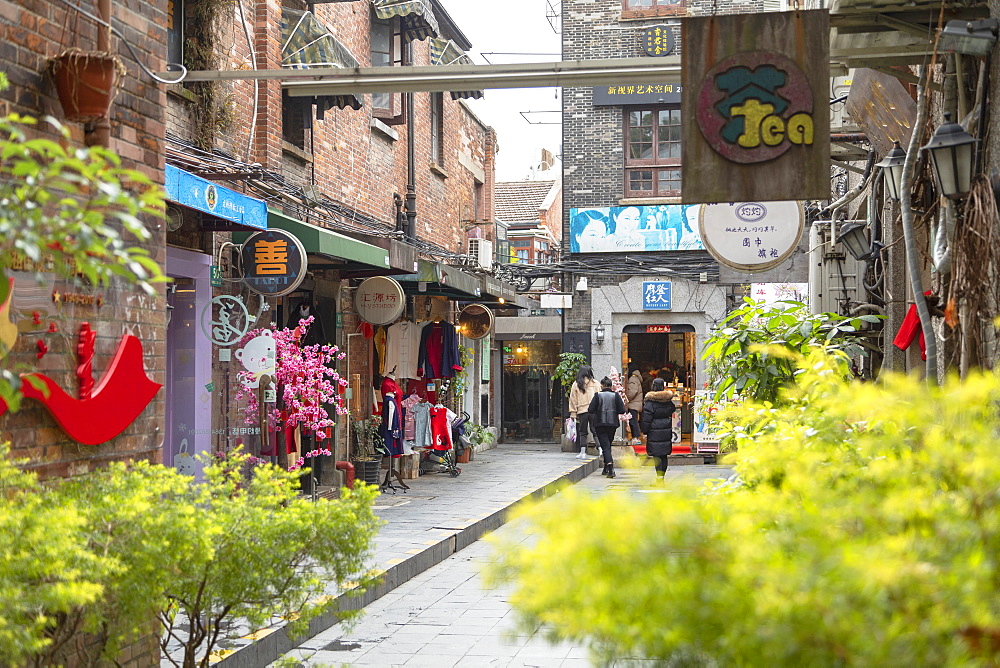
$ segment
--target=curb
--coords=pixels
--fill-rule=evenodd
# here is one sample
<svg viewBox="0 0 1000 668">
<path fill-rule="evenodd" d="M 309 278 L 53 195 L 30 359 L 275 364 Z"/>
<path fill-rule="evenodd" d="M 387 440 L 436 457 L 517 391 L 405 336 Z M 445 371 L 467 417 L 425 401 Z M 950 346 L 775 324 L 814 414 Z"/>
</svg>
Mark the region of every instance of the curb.
<svg viewBox="0 0 1000 668">
<path fill-rule="evenodd" d="M 345 592 L 334 598 L 341 610 L 355 610 L 365 607 L 414 577 L 438 564 L 504 524 L 513 508 L 526 500 L 540 500 L 552 495 L 567 485 L 578 482 L 599 468 L 599 458 L 594 458 L 550 481 L 534 491 L 500 509 L 462 526 L 441 526 L 433 528 L 456 532 L 408 559 L 386 569 L 381 583 L 357 596 Z M 256 632 L 252 643 L 234 651 L 211 665 L 221 668 L 264 668 L 307 640 L 340 622 L 336 610 L 312 619 L 305 634 L 291 639 L 285 626 L 270 627 Z"/>
</svg>

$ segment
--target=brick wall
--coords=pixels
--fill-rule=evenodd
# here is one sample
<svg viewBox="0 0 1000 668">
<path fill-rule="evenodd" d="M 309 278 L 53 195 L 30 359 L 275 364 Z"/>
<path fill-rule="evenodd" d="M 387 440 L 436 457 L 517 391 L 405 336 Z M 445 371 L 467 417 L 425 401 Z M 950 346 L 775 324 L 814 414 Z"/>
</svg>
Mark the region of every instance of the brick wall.
<svg viewBox="0 0 1000 668">
<path fill-rule="evenodd" d="M 53 303 L 44 317 L 57 323 L 60 333 L 46 336 L 49 352 L 40 360 L 36 359 L 34 337 L 21 337 L 10 360 L 48 374 L 70 392 L 75 392 L 76 345 L 80 322 L 89 322 L 97 334 L 94 375 L 97 382 L 112 358 L 122 334 L 129 329 L 143 341 L 146 372 L 155 382 L 164 382 L 165 340 L 164 298 L 143 295 L 119 281 L 106 288 L 92 289 L 50 281 L 40 290 L 101 294 L 103 306 Z M 0 0 L 0 58 L 13 86 L 0 96 L 8 111 L 35 116 L 64 117 L 51 78 L 46 69 L 46 61 L 70 46 L 92 51 L 97 48 L 97 24 L 56 1 L 15 2 Z M 77 475 L 109 461 L 136 458 L 158 460 L 162 438 L 163 392 L 120 437 L 96 447 L 84 447 L 71 441 L 37 402 L 27 401 L 19 414 L 7 416 L 0 423 L 0 437 L 12 442 L 14 456 L 28 458 L 30 467 L 44 477 Z M 118 37 L 112 37 L 112 49 L 121 56 L 128 72 L 110 110 L 111 148 L 123 157 L 124 166 L 141 170 L 162 184 L 165 90 L 141 71 Z M 162 71 L 166 49 L 166 0 L 151 0 L 140 5 L 115 2 L 113 22 L 150 70 Z M 155 219 L 146 222 L 154 236 L 145 246 L 162 265 L 165 259 L 164 227 Z M 87 136 L 83 124 L 70 123 L 73 144 L 82 145 Z M 27 282 L 33 274 L 17 271 L 15 279 Z M 39 125 L 36 133 L 53 135 L 45 125 Z"/>
</svg>

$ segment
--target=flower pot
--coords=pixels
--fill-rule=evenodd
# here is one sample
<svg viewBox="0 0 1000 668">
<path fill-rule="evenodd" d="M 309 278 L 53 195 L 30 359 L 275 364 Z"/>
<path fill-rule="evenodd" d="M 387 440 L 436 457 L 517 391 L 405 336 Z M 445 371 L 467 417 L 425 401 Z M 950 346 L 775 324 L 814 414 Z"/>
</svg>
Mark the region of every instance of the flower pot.
<svg viewBox="0 0 1000 668">
<path fill-rule="evenodd" d="M 371 460 L 369 461 L 352 461 L 355 468 L 355 475 L 356 479 L 365 482 L 366 484 L 379 485 L 380 481 L 380 474 L 381 460 Z"/>
<path fill-rule="evenodd" d="M 112 54 L 100 52 L 86 52 L 74 49 L 66 51 L 50 61 L 50 68 L 66 121 L 87 122 L 107 117 L 112 102 L 126 70 L 118 57 Z"/>
</svg>

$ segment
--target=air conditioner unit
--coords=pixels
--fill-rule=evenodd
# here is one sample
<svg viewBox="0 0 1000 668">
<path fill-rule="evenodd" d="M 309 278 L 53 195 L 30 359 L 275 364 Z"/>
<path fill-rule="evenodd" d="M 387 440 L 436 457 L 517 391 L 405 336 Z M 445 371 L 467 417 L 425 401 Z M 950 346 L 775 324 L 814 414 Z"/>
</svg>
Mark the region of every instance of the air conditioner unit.
<svg viewBox="0 0 1000 668">
<path fill-rule="evenodd" d="M 809 302 L 810 310 L 814 313 L 831 312 L 847 316 L 850 305 L 856 305 L 867 300 L 862 283 L 867 265 L 862 261 L 857 261 L 839 244 L 830 244 L 831 230 L 829 221 L 815 221 L 810 229 Z"/>
<path fill-rule="evenodd" d="M 487 270 L 492 269 L 493 263 L 493 245 L 492 241 L 484 239 L 469 239 L 468 251 L 469 261 L 472 266 Z"/>
</svg>

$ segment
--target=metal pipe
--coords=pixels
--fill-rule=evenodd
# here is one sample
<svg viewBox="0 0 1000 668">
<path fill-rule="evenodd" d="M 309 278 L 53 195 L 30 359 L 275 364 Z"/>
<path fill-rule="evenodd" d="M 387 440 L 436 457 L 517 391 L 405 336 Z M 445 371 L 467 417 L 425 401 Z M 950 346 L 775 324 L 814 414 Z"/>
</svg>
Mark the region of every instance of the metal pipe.
<svg viewBox="0 0 1000 668">
<path fill-rule="evenodd" d="M 355 467 L 348 461 L 337 461 L 335 465 L 335 469 L 345 471 L 345 486 L 349 489 L 354 489 L 355 473 Z"/>
<path fill-rule="evenodd" d="M 414 97 L 413 93 L 409 92 L 406 99 L 407 113 L 407 180 L 405 201 L 406 215 L 406 236 L 412 240 L 416 239 L 416 218 L 417 214 L 416 201 L 415 156 L 415 124 Z"/>
</svg>

